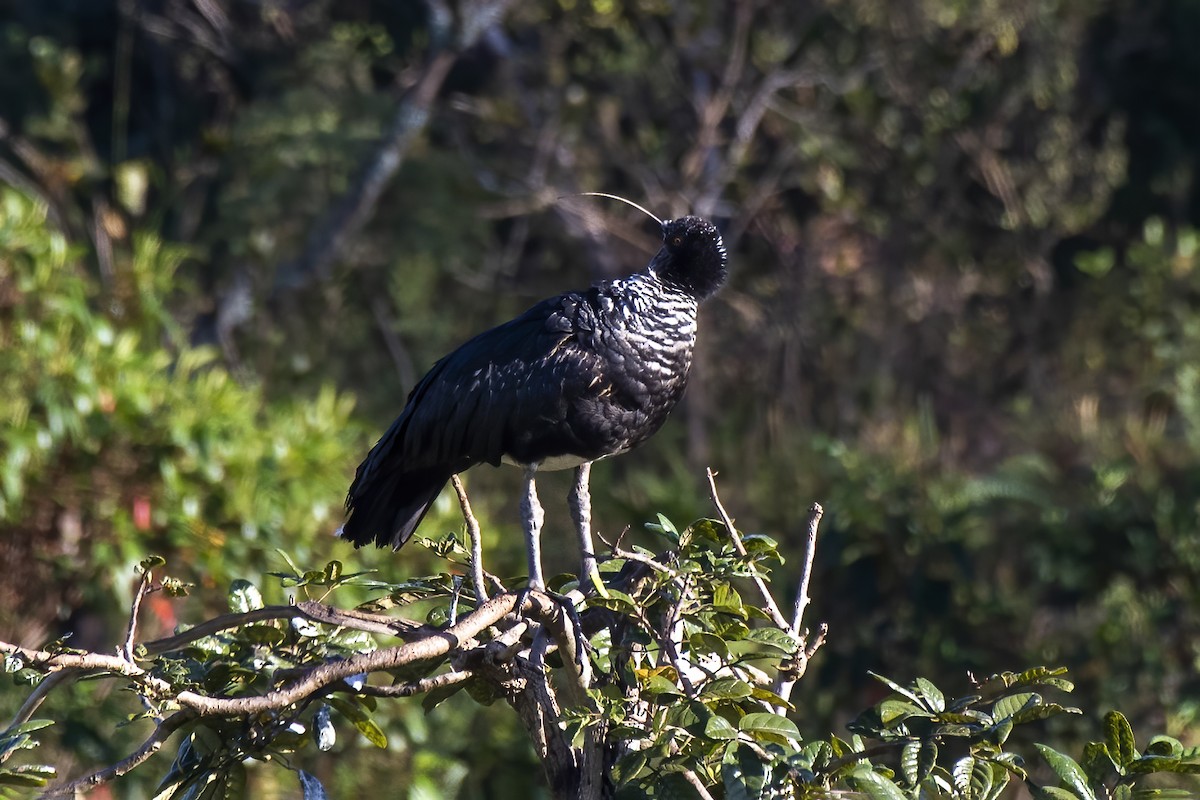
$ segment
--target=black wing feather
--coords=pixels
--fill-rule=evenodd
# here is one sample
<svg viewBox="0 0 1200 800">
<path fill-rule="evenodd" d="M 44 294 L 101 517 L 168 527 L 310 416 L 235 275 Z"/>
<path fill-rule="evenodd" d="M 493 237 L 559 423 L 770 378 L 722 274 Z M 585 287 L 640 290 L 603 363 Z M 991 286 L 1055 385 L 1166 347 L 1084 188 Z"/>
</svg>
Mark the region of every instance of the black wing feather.
<svg viewBox="0 0 1200 800">
<path fill-rule="evenodd" d="M 520 455 L 527 442 L 544 439 L 550 431 L 561 430 L 566 417 L 569 365 L 588 360 L 587 353 L 575 342 L 576 320 L 584 298 L 571 293 L 541 302 L 514 320 L 480 334 L 437 362 L 411 392 L 405 408 L 359 466 L 346 501 L 349 515 L 341 534 L 357 546 L 369 543 L 397 548 L 407 541 L 451 475 L 482 461 L 497 465 L 506 453 Z"/>
</svg>

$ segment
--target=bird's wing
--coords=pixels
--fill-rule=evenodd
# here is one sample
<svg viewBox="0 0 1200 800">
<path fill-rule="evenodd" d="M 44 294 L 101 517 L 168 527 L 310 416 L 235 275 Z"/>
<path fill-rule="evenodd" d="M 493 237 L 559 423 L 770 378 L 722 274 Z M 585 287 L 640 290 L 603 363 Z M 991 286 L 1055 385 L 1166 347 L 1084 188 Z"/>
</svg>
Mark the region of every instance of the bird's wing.
<svg viewBox="0 0 1200 800">
<path fill-rule="evenodd" d="M 437 362 L 410 393 L 406 406 L 359 467 L 346 499 L 350 515 L 342 534 L 359 546 L 371 542 L 399 547 L 409 538 L 450 475 L 482 461 L 497 464 L 532 436 L 560 439 L 570 404 L 567 399 L 568 383 L 579 379 L 573 366 L 589 363 L 589 347 L 579 344 L 593 333 L 594 312 L 584 295 L 566 294 L 539 303 L 514 320 L 480 334 Z"/>
<path fill-rule="evenodd" d="M 585 295 L 570 293 L 543 301 L 511 321 L 480 334 L 437 362 L 411 392 L 404 410 L 376 447 L 382 460 L 403 462 L 405 470 L 445 465 L 455 472 L 482 461 L 497 464 L 513 445 L 516 433 L 559 422 L 566 412 L 565 394 L 573 367 L 589 359 L 590 349 L 584 345 L 591 331 L 592 307 Z"/>
</svg>

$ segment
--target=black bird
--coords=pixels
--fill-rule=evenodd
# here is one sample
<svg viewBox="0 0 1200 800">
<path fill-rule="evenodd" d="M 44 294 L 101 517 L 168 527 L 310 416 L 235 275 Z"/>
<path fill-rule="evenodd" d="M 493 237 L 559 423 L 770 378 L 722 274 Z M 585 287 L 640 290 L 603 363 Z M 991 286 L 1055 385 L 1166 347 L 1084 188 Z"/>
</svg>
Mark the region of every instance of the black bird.
<svg viewBox="0 0 1200 800">
<path fill-rule="evenodd" d="M 359 466 L 345 504 L 349 515 L 340 534 L 354 544 L 400 547 L 409 539 L 450 477 L 478 463 L 510 463 L 524 468 L 524 492 L 521 507 L 527 542 L 530 587 L 543 588 L 539 542 L 543 518 L 534 483 L 536 470 L 577 468 L 570 502 L 584 560 L 580 577 L 598 581 L 591 535 L 588 483 L 591 462 L 628 451 L 654 434 L 680 399 L 689 375 L 697 326 L 697 305 L 720 288 L 727 276 L 725 247 L 715 226 L 703 218 L 689 216 L 660 223 L 664 244 L 643 272 L 544 300 L 513 320 L 478 335 L 436 363 L 410 393 L 405 408 Z"/>
</svg>

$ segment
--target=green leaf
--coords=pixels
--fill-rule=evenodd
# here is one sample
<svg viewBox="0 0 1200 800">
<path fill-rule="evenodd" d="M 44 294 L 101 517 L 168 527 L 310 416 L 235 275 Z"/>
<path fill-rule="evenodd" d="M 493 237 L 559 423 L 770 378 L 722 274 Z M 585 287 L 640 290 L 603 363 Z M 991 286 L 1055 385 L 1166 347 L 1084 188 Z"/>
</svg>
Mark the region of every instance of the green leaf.
<svg viewBox="0 0 1200 800">
<path fill-rule="evenodd" d="M 873 672 L 867 672 L 870 676 L 883 683 L 897 693 L 911 700 L 914 704 L 921 705 L 921 698 L 911 690 L 883 676 Z"/>
<path fill-rule="evenodd" d="M 1081 800 L 1080 796 L 1063 788 L 1055 787 L 1031 786 L 1030 791 L 1035 800 Z"/>
<path fill-rule="evenodd" d="M 952 767 L 951 772 L 954 785 L 958 792 L 964 797 L 970 797 L 971 778 L 975 765 L 975 760 L 973 756 L 967 755 L 956 761 Z"/>
<path fill-rule="evenodd" d="M 1010 781 L 1011 775 L 1009 771 L 999 764 L 992 763 L 992 783 L 990 791 L 980 799 L 983 800 L 998 800 Z"/>
<path fill-rule="evenodd" d="M 610 588 L 607 591 L 607 596 L 597 595 L 590 596 L 587 601 L 588 607 L 599 607 L 627 614 L 638 611 L 639 606 L 629 594 Z"/>
<path fill-rule="evenodd" d="M 1103 721 L 1106 747 L 1110 755 L 1118 766 L 1124 767 L 1138 757 L 1134 735 L 1131 727 L 1124 715 L 1114 709 L 1106 714 Z"/>
<path fill-rule="evenodd" d="M 1111 775 L 1123 773 L 1124 769 L 1119 769 L 1109 753 L 1106 745 L 1099 742 L 1090 742 L 1084 745 L 1081 761 L 1081 765 L 1092 784 L 1097 785 L 1106 781 Z"/>
<path fill-rule="evenodd" d="M 864 794 L 871 800 L 907 800 L 906 795 L 893 781 L 864 764 L 860 764 L 848 774 L 847 781 L 853 789 Z"/>
<path fill-rule="evenodd" d="M 1034 745 L 1063 783 L 1076 795 L 1083 800 L 1096 800 L 1095 796 L 1088 783 L 1086 775 L 1079 764 L 1069 757 L 1043 744 L 1038 743 Z"/>
<path fill-rule="evenodd" d="M 752 628 L 746 638 L 750 640 L 771 646 L 789 655 L 794 654 L 799 648 L 799 641 L 789 633 L 772 627 Z"/>
<path fill-rule="evenodd" d="M 388 741 L 385 733 L 374 720 L 368 718 L 354 721 L 355 727 L 362 733 L 365 738 L 378 748 L 383 749 L 387 749 L 388 745 Z"/>
<path fill-rule="evenodd" d="M 704 736 L 710 739 L 719 740 L 733 740 L 737 738 L 738 734 L 738 730 L 727 720 L 718 714 L 714 714 L 708 720 L 704 728 Z"/>
<path fill-rule="evenodd" d="M 1017 713 L 1013 719 L 1015 723 L 1022 724 L 1045 719 L 1063 714 L 1076 715 L 1082 714 L 1082 710 L 1074 707 L 1065 707 L 1057 703 L 1048 703 L 1030 707 Z"/>
<path fill-rule="evenodd" d="M 256 644 L 262 644 L 275 646 L 283 643 L 287 635 L 281 630 L 271 625 L 263 624 L 243 626 L 238 632 L 238 636 L 246 641 Z"/>
<path fill-rule="evenodd" d="M 466 681 L 450 685 L 438 687 L 426 693 L 422 700 L 422 706 L 426 714 L 430 713 L 435 708 L 440 704 L 464 689 Z"/>
<path fill-rule="evenodd" d="M 1132 761 L 1124 767 L 1129 774 L 1167 773 L 1200 775 L 1200 764 L 1185 762 L 1177 758 L 1162 756 L 1143 756 Z"/>
<path fill-rule="evenodd" d="M 768 712 L 749 713 L 739 721 L 739 730 L 755 734 L 764 733 L 799 740 L 800 736 L 798 729 L 792 721 L 781 715 Z"/>
<path fill-rule="evenodd" d="M 55 767 L 48 765 L 35 765 L 24 765 L 11 769 L 6 768 L 0 769 L 0 785 L 8 785 L 26 788 L 36 788 L 44 786 L 52 779 L 58 775 Z"/>
<path fill-rule="evenodd" d="M 988 740 L 998 746 L 1003 745 L 1007 740 L 1012 731 L 1014 724 L 1013 718 L 1004 718 L 997 722 L 989 731 Z"/>
<path fill-rule="evenodd" d="M 650 531 L 658 533 L 662 535 L 674 544 L 678 544 L 680 538 L 678 530 L 672 522 L 661 514 L 657 514 L 658 523 L 646 523 L 645 527 Z"/>
<path fill-rule="evenodd" d="M 743 680 L 732 677 L 726 677 L 713 680 L 703 688 L 701 696 L 733 700 L 745 698 L 752 695 L 753 689 L 750 684 Z"/>
<path fill-rule="evenodd" d="M 666 677 L 662 674 L 657 672 L 649 676 L 645 683 L 645 689 L 648 694 L 653 695 L 669 695 L 682 696 L 683 692 L 674 682 Z"/>
<path fill-rule="evenodd" d="M 752 689 L 751 695 L 754 699 L 764 701 L 775 707 L 781 707 L 790 710 L 795 710 L 795 706 L 791 703 L 780 696 L 771 691 L 755 685 Z"/>
<path fill-rule="evenodd" d="M 911 786 L 918 784 L 922 777 L 919 773 L 919 756 L 923 742 L 916 740 L 906 743 L 901 752 L 900 761 L 901 772 L 907 784 Z"/>
<path fill-rule="evenodd" d="M 744 619 L 746 614 L 740 594 L 727 583 L 722 581 L 714 585 L 712 604 L 716 610 L 738 616 Z"/>
<path fill-rule="evenodd" d="M 634 751 L 619 758 L 612 769 L 612 778 L 617 785 L 621 786 L 638 777 L 645 769 L 649 759 L 647 754 L 643 751 Z"/>
<path fill-rule="evenodd" d="M 726 747 L 722 760 L 721 770 L 726 800 L 756 800 L 767 797 L 765 791 L 767 787 L 766 778 L 767 767 L 753 750 L 734 741 Z"/>
<path fill-rule="evenodd" d="M 928 680 L 922 677 L 917 677 L 915 683 L 925 701 L 923 705 L 930 710 L 934 712 L 940 712 L 945 710 L 945 698 L 941 690 Z"/>
<path fill-rule="evenodd" d="M 34 719 L 23 723 L 9 727 L 0 734 L 0 743 L 10 737 L 29 733 L 46 728 L 56 723 L 52 720 L 46 719 Z"/>
<path fill-rule="evenodd" d="M 1007 752 L 1002 752 L 989 757 L 991 761 L 1007 771 L 1015 775 L 1023 780 L 1027 780 L 1027 773 L 1024 767 L 1024 759 L 1015 753 Z"/>
<path fill-rule="evenodd" d="M 1180 758 L 1183 756 L 1184 748 L 1179 740 L 1169 736 L 1163 735 L 1156 735 L 1150 740 L 1145 749 L 1145 755 L 1166 756 Z"/>
<path fill-rule="evenodd" d="M 689 636 L 688 640 L 693 652 L 699 654 L 714 654 L 723 661 L 728 660 L 729 656 L 729 649 L 724 639 L 714 634 L 705 632 L 698 632 Z"/>
<path fill-rule="evenodd" d="M 1000 698 L 992 707 L 992 717 L 997 720 L 1014 717 L 1018 713 L 1029 707 L 1039 705 L 1043 702 L 1041 696 L 1035 693 L 1018 693 Z"/>
<path fill-rule="evenodd" d="M 984 761 L 977 759 L 973 766 L 970 777 L 970 782 L 971 796 L 975 798 L 984 798 L 991 792 L 993 776 L 992 765 Z"/>
<path fill-rule="evenodd" d="M 915 704 L 895 699 L 888 699 L 881 702 L 878 707 L 881 722 L 887 728 L 892 728 L 898 723 L 912 716 L 927 716 L 927 712 Z"/>
<path fill-rule="evenodd" d="M 157 555 L 150 555 L 139 562 L 137 570 L 140 574 L 150 570 L 166 564 L 166 559 Z"/>
<path fill-rule="evenodd" d="M 232 582 L 229 594 L 229 607 L 235 613 L 243 613 L 264 608 L 264 603 L 261 594 L 256 586 L 248 581 L 241 579 L 237 579 Z"/>
</svg>

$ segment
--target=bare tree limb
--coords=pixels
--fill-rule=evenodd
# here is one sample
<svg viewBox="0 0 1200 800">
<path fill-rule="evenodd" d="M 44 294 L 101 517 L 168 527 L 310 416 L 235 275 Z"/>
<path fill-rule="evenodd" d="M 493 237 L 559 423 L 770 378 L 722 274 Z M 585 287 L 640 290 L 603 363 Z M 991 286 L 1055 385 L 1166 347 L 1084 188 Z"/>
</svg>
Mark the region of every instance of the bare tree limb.
<svg viewBox="0 0 1200 800">
<path fill-rule="evenodd" d="M 685 770 L 682 774 L 684 779 L 697 793 L 701 800 L 715 800 L 714 796 L 709 792 L 696 774 L 689 770 Z"/>
<path fill-rule="evenodd" d="M 270 606 L 246 612 L 223 615 L 206 621 L 173 636 L 145 643 L 138 648 L 151 656 L 180 649 L 190 643 L 221 631 L 261 621 L 302 617 L 314 622 L 404 638 L 412 636 L 428 627 L 410 620 L 374 615 L 359 611 L 344 611 L 311 601 L 305 601 L 293 606 Z"/>
<path fill-rule="evenodd" d="M 262 695 L 233 698 L 213 697 L 190 691 L 174 692 L 168 682 L 155 677 L 122 657 L 91 653 L 56 653 L 26 648 L 0 641 L 0 654 L 18 656 L 31 666 L 46 671 L 70 669 L 108 672 L 132 679 L 151 696 L 172 701 L 203 716 L 243 716 L 279 709 L 301 700 L 320 689 L 357 674 L 385 670 L 446 655 L 450 650 L 474 639 L 477 634 L 514 611 L 518 596 L 506 593 L 485 603 L 455 625 L 443 630 L 437 630 L 416 641 L 321 664 L 304 671 L 300 677 L 285 686 Z M 536 611 L 543 606 L 530 592 L 525 604 Z M 553 604 L 548 597 L 543 602 Z"/>
<path fill-rule="evenodd" d="M 94 788 L 111 781 L 126 774 L 147 760 L 158 751 L 169 737 L 182 727 L 196 718 L 196 714 L 188 709 L 176 712 L 157 724 L 153 732 L 136 752 L 115 764 L 48 790 L 41 795 L 42 798 L 75 798 L 80 791 Z"/>
<path fill-rule="evenodd" d="M 790 629 L 793 634 L 798 634 L 802 626 L 804 613 L 811 599 L 808 595 L 815 555 L 818 527 L 823 515 L 823 507 L 817 503 L 813 503 L 810 507 L 806 528 L 805 557 L 800 580 L 797 590 L 793 608 L 793 614 Z"/>
<path fill-rule="evenodd" d="M 356 691 L 362 694 L 380 697 L 408 697 L 465 682 L 476 676 L 472 670 L 455 670 L 449 672 L 401 684 L 390 686 L 383 686 L 365 685 Z"/>
</svg>

